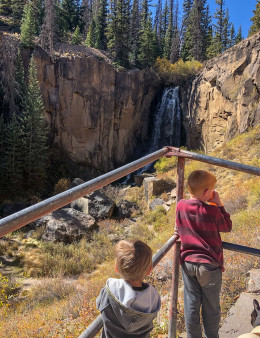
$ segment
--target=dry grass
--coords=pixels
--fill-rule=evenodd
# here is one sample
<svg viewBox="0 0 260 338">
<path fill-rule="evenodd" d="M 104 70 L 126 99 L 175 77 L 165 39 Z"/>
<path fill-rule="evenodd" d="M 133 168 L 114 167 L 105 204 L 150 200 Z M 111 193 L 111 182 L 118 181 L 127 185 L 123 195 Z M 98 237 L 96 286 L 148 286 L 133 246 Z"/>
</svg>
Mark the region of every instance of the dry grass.
<svg viewBox="0 0 260 338">
<path fill-rule="evenodd" d="M 68 275 L 82 274 L 74 286 L 67 288 L 60 277 L 59 285 L 48 285 L 45 291 L 43 285 L 29 294 L 25 300 L 9 308 L 7 313 L 0 310 L 1 319 L 0 336 L 7 337 L 77 337 L 92 321 L 98 314 L 95 304 L 95 300 L 100 290 L 104 285 L 107 278 L 116 276 L 112 257 L 113 246 L 108 237 L 112 232 L 118 232 L 120 236 L 124 234 L 124 224 L 103 221 L 100 227 L 101 232 L 89 243 L 83 241 L 77 244 L 69 246 L 46 244 L 40 246 L 37 238 L 31 240 L 31 247 L 27 246 L 28 255 L 39 256 L 40 274 L 57 275 L 63 275 L 66 270 Z M 231 233 L 223 234 L 222 239 L 226 241 L 259 248 L 260 238 L 259 226 L 260 222 L 260 185 L 259 178 L 246 174 L 193 161 L 187 161 L 185 173 L 186 179 L 190 172 L 196 169 L 204 169 L 212 171 L 218 179 L 217 189 L 228 211 L 232 214 L 233 228 Z M 125 198 L 138 203 L 143 213 L 136 223 L 131 226 L 127 234 L 128 238 L 138 237 L 149 243 L 154 252 L 161 247 L 172 234 L 174 225 L 175 204 L 167 214 L 159 208 L 152 212 L 148 211 L 143 198 L 144 194 L 142 189 L 136 187 L 127 189 Z M 223 276 L 223 284 L 221 300 L 223 318 L 240 293 L 246 287 L 246 272 L 253 267 L 260 268 L 259 260 L 241 254 L 225 251 L 225 262 L 226 270 Z M 259 165 L 260 145 L 260 126 L 246 134 L 241 135 L 232 141 L 215 151 L 210 155 L 253 165 Z M 158 281 L 152 275 L 151 279 L 163 297 L 163 308 L 160 318 L 153 332 L 153 337 L 157 337 L 161 334 L 166 334 L 168 326 L 168 305 L 170 288 L 169 284 Z M 179 300 L 178 332 L 184 330 L 183 301 L 180 287 Z M 170 165 L 170 170 L 159 175 L 176 179 L 176 169 Z M 23 251 L 24 263 L 27 256 Z M 187 189 L 184 195 L 188 197 Z M 32 262 L 33 258 L 27 260 Z"/>
</svg>

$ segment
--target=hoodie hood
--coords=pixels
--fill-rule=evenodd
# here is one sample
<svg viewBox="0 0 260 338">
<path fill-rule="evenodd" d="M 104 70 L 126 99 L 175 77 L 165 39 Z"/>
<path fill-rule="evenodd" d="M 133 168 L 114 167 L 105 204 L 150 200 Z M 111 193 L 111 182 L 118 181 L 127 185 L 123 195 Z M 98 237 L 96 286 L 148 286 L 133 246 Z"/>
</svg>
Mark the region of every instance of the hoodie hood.
<svg viewBox="0 0 260 338">
<path fill-rule="evenodd" d="M 108 279 L 105 287 L 97 300 L 97 304 L 100 311 L 110 304 L 118 321 L 127 332 L 138 332 L 138 334 L 142 334 L 142 330 L 147 330 L 147 325 L 150 325 L 160 309 L 161 303 L 160 297 L 156 289 L 152 285 L 148 284 L 148 286 L 145 290 L 139 291 L 134 290 L 129 283 L 122 279 L 116 279 L 112 278 Z"/>
</svg>

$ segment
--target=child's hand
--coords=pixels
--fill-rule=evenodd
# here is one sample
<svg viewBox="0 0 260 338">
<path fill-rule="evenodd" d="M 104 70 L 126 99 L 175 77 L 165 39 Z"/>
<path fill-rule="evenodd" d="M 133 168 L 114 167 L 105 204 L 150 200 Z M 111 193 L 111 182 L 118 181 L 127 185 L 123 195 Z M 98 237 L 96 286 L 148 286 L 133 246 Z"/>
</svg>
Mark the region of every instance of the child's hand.
<svg viewBox="0 0 260 338">
<path fill-rule="evenodd" d="M 208 202 L 213 203 L 217 205 L 219 207 L 223 206 L 223 205 L 220 200 L 220 198 L 218 192 L 214 191 L 213 192 L 213 193 L 211 197 L 208 201 Z"/>
</svg>

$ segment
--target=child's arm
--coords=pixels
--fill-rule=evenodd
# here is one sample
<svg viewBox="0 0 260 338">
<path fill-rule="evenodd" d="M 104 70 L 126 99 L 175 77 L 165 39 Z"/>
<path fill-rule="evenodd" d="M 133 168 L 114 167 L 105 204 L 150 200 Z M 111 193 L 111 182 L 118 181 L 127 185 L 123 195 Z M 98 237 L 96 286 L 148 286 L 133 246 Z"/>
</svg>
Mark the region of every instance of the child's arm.
<svg viewBox="0 0 260 338">
<path fill-rule="evenodd" d="M 230 232 L 232 228 L 232 222 L 230 218 L 230 214 L 226 212 L 226 211 L 223 205 L 220 200 L 219 194 L 215 191 L 212 193 L 214 194 L 212 199 L 209 201 L 215 203 L 218 208 L 217 207 L 216 218 L 216 222 L 218 230 L 218 231 L 223 232 Z"/>
</svg>

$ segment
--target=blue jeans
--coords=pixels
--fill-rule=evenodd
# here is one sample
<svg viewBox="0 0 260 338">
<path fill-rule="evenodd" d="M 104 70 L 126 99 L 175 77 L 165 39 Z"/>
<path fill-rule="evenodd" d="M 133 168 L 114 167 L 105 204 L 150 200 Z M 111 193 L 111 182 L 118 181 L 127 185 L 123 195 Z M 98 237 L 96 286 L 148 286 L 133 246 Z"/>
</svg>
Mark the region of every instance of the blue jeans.
<svg viewBox="0 0 260 338">
<path fill-rule="evenodd" d="M 219 297 L 222 283 L 222 272 L 220 268 L 210 264 L 203 264 L 187 262 L 182 263 L 182 273 L 184 285 L 184 310 L 187 338 L 202 338 L 202 335 L 200 321 L 200 309 L 202 306 L 202 315 L 205 338 L 218 338 L 219 325 L 220 321 L 220 301 Z"/>
</svg>

